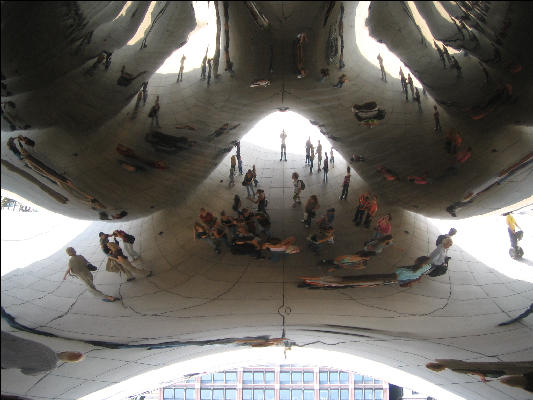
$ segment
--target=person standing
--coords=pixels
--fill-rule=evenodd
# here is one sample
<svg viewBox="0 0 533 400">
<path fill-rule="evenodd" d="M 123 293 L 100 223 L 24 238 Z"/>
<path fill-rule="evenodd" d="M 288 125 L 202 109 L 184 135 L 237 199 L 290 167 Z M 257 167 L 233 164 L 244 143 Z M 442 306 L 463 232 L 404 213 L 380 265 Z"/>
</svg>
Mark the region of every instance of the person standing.
<svg viewBox="0 0 533 400">
<path fill-rule="evenodd" d="M 431 260 L 432 268 L 427 275 L 434 277 L 438 276 L 443 275 L 447 272 L 448 268 L 448 263 L 449 257 L 447 257 L 447 253 L 448 249 L 452 246 L 453 242 L 450 237 L 445 237 L 442 242 L 438 244 L 436 248 L 429 256 Z"/>
<path fill-rule="evenodd" d="M 421 112 L 422 112 L 421 101 L 420 94 L 418 88 L 415 88 L 414 100 L 418 105 L 418 111 Z"/>
<path fill-rule="evenodd" d="M 93 282 L 93 276 L 91 272 L 88 268 L 89 262 L 82 256 L 76 254 L 76 250 L 71 247 L 66 248 L 66 252 L 70 257 L 68 263 L 68 267 L 64 275 L 63 280 L 65 280 L 68 275 L 74 276 L 81 280 L 87 287 L 90 293 L 104 301 L 109 302 L 113 302 L 120 299 L 105 294 L 96 289 Z"/>
<path fill-rule="evenodd" d="M 148 94 L 147 90 L 148 82 L 149 81 L 146 81 L 142 83 L 142 88 L 143 102 L 143 106 L 145 106 L 147 100 Z"/>
<path fill-rule="evenodd" d="M 358 206 L 355 212 L 354 217 L 352 221 L 354 222 L 356 226 L 358 226 L 362 223 L 365 212 L 368 210 L 370 203 L 370 197 L 368 192 L 365 192 L 359 196 L 358 202 Z"/>
<path fill-rule="evenodd" d="M 406 91 L 406 81 L 405 76 L 403 72 L 402 67 L 400 67 L 400 69 L 399 73 L 402 87 L 402 91 Z"/>
<path fill-rule="evenodd" d="M 387 81 L 386 76 L 386 74 L 383 63 L 383 59 L 381 56 L 381 54 L 378 54 L 377 58 L 378 60 L 381 72 L 381 79 L 386 82 Z"/>
<path fill-rule="evenodd" d="M 301 220 L 305 224 L 305 228 L 309 228 L 311 224 L 312 218 L 316 217 L 316 212 L 320 207 L 317 196 L 315 195 L 311 195 L 306 203 L 305 208 L 304 219 Z"/>
<path fill-rule="evenodd" d="M 407 82 L 411 91 L 412 99 L 414 99 L 414 85 L 413 80 L 409 72 L 408 75 Z"/>
<path fill-rule="evenodd" d="M 301 183 L 299 179 L 299 175 L 297 172 L 293 172 L 292 177 L 294 189 L 293 202 L 294 200 L 293 207 L 297 207 L 297 204 L 301 204 L 300 194 L 303 189 Z"/>
<path fill-rule="evenodd" d="M 439 112 L 437 108 L 437 105 L 434 105 L 434 112 L 433 114 L 435 122 L 435 129 L 434 129 L 436 132 L 441 131 L 440 116 Z"/>
<path fill-rule="evenodd" d="M 177 82 L 181 82 L 183 77 L 184 65 L 185 59 L 186 61 L 186 57 L 187 56 L 183 55 L 180 62 L 180 67 L 177 79 Z"/>
<path fill-rule="evenodd" d="M 305 148 L 306 150 L 306 161 L 305 163 L 306 165 L 310 163 L 310 151 L 312 144 L 311 146 L 310 136 L 306 142 Z"/>
<path fill-rule="evenodd" d="M 321 171 L 322 155 L 322 146 L 320 142 L 320 140 L 318 140 L 318 144 L 316 149 L 316 153 L 318 161 L 318 168 L 317 172 L 319 172 Z"/>
<path fill-rule="evenodd" d="M 366 217 L 364 223 L 365 228 L 369 229 L 373 218 L 376 214 L 378 210 L 377 197 L 377 195 L 373 195 L 370 203 L 368 207 Z"/>
<path fill-rule="evenodd" d="M 111 242 L 107 245 L 111 252 L 109 256 L 110 259 L 113 259 L 121 265 L 124 269 L 124 270 L 129 272 L 127 280 L 128 281 L 134 280 L 136 278 L 131 274 L 141 274 L 148 278 L 153 275 L 152 271 L 148 271 L 143 268 L 138 268 L 134 266 L 129 262 L 128 258 L 124 256 L 122 250 L 117 243 Z"/>
<path fill-rule="evenodd" d="M 347 199 L 348 192 L 351 176 L 350 172 L 350 168 L 348 165 L 347 170 L 347 171 L 343 181 L 342 192 L 340 198 L 340 200 L 345 199 Z"/>
<path fill-rule="evenodd" d="M 286 145 L 285 141 L 287 137 L 287 135 L 284 129 L 283 129 L 280 135 L 281 143 L 281 150 L 280 161 L 282 161 L 283 156 L 285 159 L 285 161 L 287 161 L 286 156 Z"/>
<path fill-rule="evenodd" d="M 243 175 L 242 163 L 242 159 L 239 153 L 237 155 L 237 161 L 239 173 L 241 175 Z"/>
<path fill-rule="evenodd" d="M 324 182 L 327 182 L 327 178 L 329 167 L 327 151 L 323 154 L 325 155 L 323 167 L 324 179 L 323 177 Z"/>
<path fill-rule="evenodd" d="M 83 353 L 69 351 L 57 353 L 47 346 L 38 342 L 22 338 L 2 330 L 1 335 L 1 369 L 20 369 L 20 372 L 25 375 L 36 375 L 42 373 L 47 373 L 57 368 L 58 361 L 67 362 L 78 362 L 84 359 Z"/>
<path fill-rule="evenodd" d="M 134 261 L 141 257 L 140 256 L 133 248 L 133 243 L 135 242 L 135 238 L 133 235 L 129 234 L 122 230 L 116 230 L 113 232 L 113 236 L 121 238 L 123 242 L 124 248 L 129 255 L 132 259 Z"/>
<path fill-rule="evenodd" d="M 510 239 L 511 243 L 511 247 L 514 248 L 516 247 L 518 242 L 517 238 L 516 227 L 521 228 L 516 222 L 516 221 L 511 213 L 509 212 L 502 215 L 506 216 L 506 223 L 508 227 L 508 232 Z"/>
<path fill-rule="evenodd" d="M 258 184 L 257 175 L 255 164 L 254 164 L 252 168 L 252 173 L 254 186 L 257 187 Z"/>
<path fill-rule="evenodd" d="M 249 169 L 245 175 L 244 177 L 243 184 L 246 188 L 247 190 L 248 198 L 256 197 L 255 196 L 255 192 L 253 184 L 253 173 L 251 169 Z M 253 195 L 252 197 L 250 194 L 250 190 Z"/>
<path fill-rule="evenodd" d="M 310 154 L 310 158 L 309 156 L 310 162 L 310 174 L 312 174 L 313 167 L 315 155 L 314 147 L 311 143 Z"/>
<path fill-rule="evenodd" d="M 342 88 L 344 83 L 347 81 L 347 76 L 344 74 L 342 74 L 339 78 L 337 84 L 335 85 L 333 85 L 333 87 L 340 88 Z"/>
<path fill-rule="evenodd" d="M 159 96 L 157 96 L 155 104 L 152 107 L 148 115 L 151 119 L 152 120 L 151 125 L 153 129 L 154 125 L 159 128 L 160 128 L 159 121 L 159 112 L 160 108 L 159 101 Z"/>
<path fill-rule="evenodd" d="M 206 78 L 207 60 L 207 55 L 208 49 L 206 49 L 206 52 L 204 57 L 202 61 L 201 68 L 201 80 L 205 80 Z"/>
<path fill-rule="evenodd" d="M 444 57 L 444 53 L 443 52 L 436 42 L 434 41 L 433 43 L 438 53 L 439 57 L 443 64 L 443 68 L 446 69 L 446 62 Z"/>
<path fill-rule="evenodd" d="M 237 163 L 235 154 L 234 156 L 233 154 L 231 157 L 230 171 L 230 175 L 229 176 L 230 180 L 229 184 L 230 186 L 234 186 L 235 184 L 234 179 L 236 168 L 236 163 Z"/>
<path fill-rule="evenodd" d="M 208 63 L 207 83 L 208 88 L 210 86 L 210 82 L 212 74 L 212 59 L 208 59 L 207 63 Z"/>
<path fill-rule="evenodd" d="M 335 149 L 331 148 L 330 153 L 330 162 L 331 168 L 334 168 L 334 154 L 333 150 Z"/>
</svg>

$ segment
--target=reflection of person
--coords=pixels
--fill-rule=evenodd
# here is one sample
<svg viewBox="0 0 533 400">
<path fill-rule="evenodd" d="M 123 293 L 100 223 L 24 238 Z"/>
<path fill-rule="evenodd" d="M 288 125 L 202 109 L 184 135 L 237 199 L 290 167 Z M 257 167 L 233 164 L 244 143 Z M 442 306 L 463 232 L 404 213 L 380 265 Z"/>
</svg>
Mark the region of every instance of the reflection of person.
<svg viewBox="0 0 533 400">
<path fill-rule="evenodd" d="M 185 55 L 183 55 L 180 62 L 180 67 L 177 79 L 177 83 L 178 82 L 182 81 L 183 77 L 184 65 L 184 63 L 186 59 Z"/>
<path fill-rule="evenodd" d="M 287 161 L 286 156 L 286 145 L 285 141 L 287 137 L 285 130 L 282 130 L 282 133 L 280 134 L 281 144 L 281 150 L 280 161 L 282 161 L 283 156 L 286 162 Z"/>
<path fill-rule="evenodd" d="M 58 361 L 67 362 L 76 362 L 81 361 L 84 357 L 83 353 L 69 351 L 57 353 L 48 347 L 40 343 L 30 340 L 24 339 L 15 335 L 2 331 L 1 334 L 1 368 L 6 369 L 13 368 L 20 369 L 23 374 L 28 375 L 33 375 L 50 371 L 56 368 Z"/>
<path fill-rule="evenodd" d="M 127 257 L 125 257 L 119 245 L 113 242 L 107 243 L 107 245 L 111 252 L 110 253 L 109 258 L 114 260 L 120 264 L 124 269 L 130 272 L 130 274 L 140 274 L 146 277 L 152 276 L 152 272 L 147 270 L 138 268 L 132 265 L 129 261 Z M 127 279 L 128 282 L 136 278 L 132 276 Z"/>
<path fill-rule="evenodd" d="M 124 248 L 129 255 L 131 256 L 134 261 L 140 257 L 140 256 L 133 248 L 133 244 L 135 240 L 134 236 L 129 234 L 122 230 L 116 230 L 112 233 L 114 237 L 118 237 L 122 239 Z"/>
<path fill-rule="evenodd" d="M 345 176 L 343 181 L 342 192 L 340 198 L 341 200 L 344 199 L 346 200 L 347 198 L 350 181 L 351 176 L 350 173 L 350 168 L 348 165 L 347 170 L 347 172 Z"/>
<path fill-rule="evenodd" d="M 70 257 L 67 270 L 64 275 L 63 280 L 65 280 L 68 275 L 74 276 L 81 280 L 87 287 L 90 292 L 95 296 L 102 299 L 104 301 L 112 302 L 119 299 L 112 296 L 106 295 L 95 288 L 93 281 L 93 276 L 91 272 L 88 268 L 89 262 L 82 256 L 76 254 L 76 250 L 71 247 L 66 248 L 66 252 Z"/>
<path fill-rule="evenodd" d="M 293 202 L 293 207 L 296 207 L 296 205 L 301 203 L 300 194 L 302 189 L 299 178 L 299 174 L 295 171 L 292 175 L 292 177 L 294 188 L 294 193 L 293 198 L 294 204 Z"/>
<path fill-rule="evenodd" d="M 513 248 L 517 246 L 517 239 L 516 228 L 517 226 L 520 230 L 521 229 L 514 218 L 511 213 L 505 213 L 504 216 L 506 216 L 506 223 L 508 227 L 508 231 L 511 243 L 511 247 L 513 247 Z"/>
<path fill-rule="evenodd" d="M 386 83 L 386 74 L 385 69 L 383 63 L 383 59 L 381 56 L 381 54 L 378 54 L 377 58 L 378 60 L 381 72 L 381 79 L 385 81 Z"/>
</svg>

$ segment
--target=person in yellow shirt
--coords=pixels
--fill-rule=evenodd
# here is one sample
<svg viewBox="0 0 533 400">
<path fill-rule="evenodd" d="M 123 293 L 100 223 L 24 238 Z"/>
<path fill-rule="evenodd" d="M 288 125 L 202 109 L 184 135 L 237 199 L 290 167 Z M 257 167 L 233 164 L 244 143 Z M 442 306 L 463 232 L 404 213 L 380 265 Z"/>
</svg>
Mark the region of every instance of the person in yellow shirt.
<svg viewBox="0 0 533 400">
<path fill-rule="evenodd" d="M 504 216 L 506 216 L 506 223 L 508 226 L 508 230 L 511 242 L 511 245 L 514 249 L 517 245 L 517 242 L 516 227 L 521 228 L 516 222 L 514 218 L 511 213 L 505 213 Z"/>
</svg>

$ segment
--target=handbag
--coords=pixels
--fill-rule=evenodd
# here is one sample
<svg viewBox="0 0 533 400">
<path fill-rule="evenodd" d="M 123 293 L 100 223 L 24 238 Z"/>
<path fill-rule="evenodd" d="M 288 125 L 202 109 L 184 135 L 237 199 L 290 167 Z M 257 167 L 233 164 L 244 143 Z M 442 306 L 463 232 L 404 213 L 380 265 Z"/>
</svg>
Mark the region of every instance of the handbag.
<svg viewBox="0 0 533 400">
<path fill-rule="evenodd" d="M 89 271 L 96 271 L 97 269 L 97 267 L 90 263 L 86 265 L 88 266 L 87 267 Z"/>
</svg>

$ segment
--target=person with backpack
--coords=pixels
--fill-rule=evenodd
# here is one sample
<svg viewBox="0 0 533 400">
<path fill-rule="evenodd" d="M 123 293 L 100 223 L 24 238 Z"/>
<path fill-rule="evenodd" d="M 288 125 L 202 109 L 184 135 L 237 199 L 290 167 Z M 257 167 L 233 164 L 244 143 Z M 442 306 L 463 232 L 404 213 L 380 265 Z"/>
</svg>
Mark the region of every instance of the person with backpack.
<svg viewBox="0 0 533 400">
<path fill-rule="evenodd" d="M 113 236 L 122 239 L 123 243 L 123 246 L 127 253 L 131 256 L 133 261 L 137 260 L 140 256 L 133 248 L 133 244 L 135 241 L 135 236 L 129 234 L 122 230 L 116 230 L 113 232 Z"/>
<path fill-rule="evenodd" d="M 301 191 L 305 189 L 305 185 L 303 181 L 299 179 L 299 174 L 295 171 L 292 175 L 294 190 L 293 200 L 294 202 L 292 208 L 293 206 L 293 208 L 297 206 L 297 204 L 301 204 L 301 202 L 300 195 Z"/>
<path fill-rule="evenodd" d="M 340 200 L 345 199 L 347 199 L 348 192 L 350 181 L 351 176 L 350 173 L 350 168 L 348 165 L 347 170 L 347 172 L 345 176 L 343 181 L 342 192 L 340 198 Z"/>
<path fill-rule="evenodd" d="M 449 237 L 445 237 L 432 253 L 429 256 L 432 267 L 428 274 L 429 276 L 434 277 L 438 276 L 443 275 L 447 272 L 448 266 L 448 262 L 451 257 L 447 257 L 447 252 L 449 248 L 453 245 L 453 240 Z"/>
</svg>

